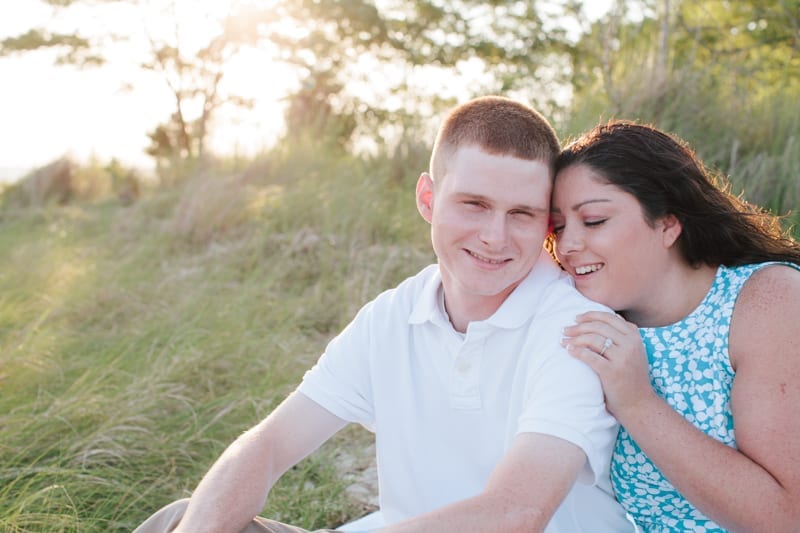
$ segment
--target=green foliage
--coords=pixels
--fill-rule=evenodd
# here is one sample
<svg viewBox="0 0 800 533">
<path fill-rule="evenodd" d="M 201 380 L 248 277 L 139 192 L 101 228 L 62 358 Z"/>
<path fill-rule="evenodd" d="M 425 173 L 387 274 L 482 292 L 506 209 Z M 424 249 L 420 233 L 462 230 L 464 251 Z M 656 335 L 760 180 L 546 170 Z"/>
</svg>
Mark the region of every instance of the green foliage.
<svg viewBox="0 0 800 533">
<path fill-rule="evenodd" d="M 567 139 L 600 122 L 615 118 L 651 123 L 688 141 L 709 168 L 728 178 L 734 192 L 778 215 L 786 215 L 786 226 L 794 226 L 794 235 L 800 235 L 800 213 L 795 211 L 800 202 L 800 159 L 796 157 L 800 128 L 800 68 L 785 68 L 797 59 L 797 22 L 800 18 L 800 2 L 757 1 L 748 2 L 677 2 L 674 12 L 656 14 L 644 8 L 645 19 L 634 23 L 614 11 L 594 26 L 572 50 L 576 78 L 574 103 L 561 130 Z M 670 44 L 664 72 L 659 71 L 658 42 L 665 37 Z M 670 25 L 663 26 L 665 15 Z"/>
<path fill-rule="evenodd" d="M 360 160 L 307 145 L 284 146 L 266 155 L 244 172 L 230 177 L 199 175 L 180 186 L 151 192 L 127 208 L 115 202 L 1 210 L 0 231 L 0 371 L 0 531 L 129 531 L 164 503 L 188 495 L 218 454 L 239 434 L 266 414 L 292 390 L 329 341 L 365 301 L 431 262 L 426 225 L 415 212 L 412 183 L 395 184 L 389 159 Z M 351 500 L 344 490 L 352 473 L 341 471 L 342 456 L 356 454 L 369 443 L 364 433 L 346 432 L 280 479 L 263 514 L 313 528 L 336 525 L 365 512 L 364 504 Z"/>
<path fill-rule="evenodd" d="M 303 87 L 290 97 L 284 115 L 287 133 L 286 139 L 298 144 L 306 141 L 326 144 L 331 148 L 348 149 L 358 121 L 356 112 L 348 102 L 342 109 L 334 109 L 330 102 L 331 98 L 341 93 L 344 87 L 331 78 L 330 73 L 313 71 L 303 83 Z"/>
<path fill-rule="evenodd" d="M 655 92 L 649 92 L 638 86 L 619 88 L 624 105 L 614 113 L 606 112 L 610 107 L 605 99 L 586 96 L 579 99 L 571 122 L 564 129 L 567 141 L 592 125 L 614 118 L 628 119 L 651 124 L 677 135 L 689 143 L 712 172 L 728 178 L 734 193 L 743 195 L 748 201 L 769 209 L 772 213 L 786 217 L 786 227 L 794 226 L 794 237 L 800 237 L 800 214 L 796 210 L 800 202 L 800 159 L 796 156 L 800 137 L 800 112 L 796 105 L 796 97 L 789 94 L 777 94 L 759 101 L 741 101 L 731 106 L 735 100 L 717 87 L 706 85 L 707 80 L 682 73 L 685 77 L 675 74 L 675 81 Z"/>
<path fill-rule="evenodd" d="M 445 73 L 460 81 L 459 68 L 471 61 L 487 72 L 480 83 L 465 80 L 457 92 L 472 94 L 514 92 L 549 110 L 554 104 L 547 87 L 564 80 L 564 71 L 555 59 L 566 34 L 558 23 L 559 7 L 550 5 L 548 10 L 539 9 L 544 2 L 414 1 L 375 2 L 368 0 L 286 0 L 250 15 L 244 23 L 248 34 L 268 41 L 280 48 L 280 59 L 295 68 L 303 85 L 288 98 L 287 125 L 288 135 L 312 133 L 318 138 L 332 138 L 343 147 L 354 136 L 371 134 L 387 125 L 404 127 L 406 115 L 434 114 L 450 104 L 435 88 L 411 85 L 408 80 L 424 72 Z M 363 57 L 375 58 L 376 68 L 364 72 Z M 381 76 L 378 84 L 370 82 L 383 68 L 398 75 Z M 381 86 L 372 95 L 362 87 Z"/>
<path fill-rule="evenodd" d="M 543 78 L 550 87 L 568 75 L 575 100 L 556 125 L 564 140 L 610 117 L 651 122 L 688 140 L 708 165 L 729 176 L 735 191 L 779 214 L 800 206 L 800 115 L 797 73 L 797 2 L 678 3 L 665 33 L 652 2 L 626 2 L 573 43 L 560 29 L 546 34 L 544 15 L 527 2 L 389 2 L 380 11 L 370 2 L 292 0 L 243 20 L 228 19 L 222 30 L 228 37 L 189 58 L 167 42 L 153 49 L 165 73 L 203 73 L 213 83 L 221 71 L 213 70 L 237 47 L 268 37 L 283 48 L 283 58 L 305 72 L 306 85 L 290 100 L 286 141 L 248 166 L 238 159 L 215 161 L 198 157 L 206 123 L 177 113 L 150 137 L 169 185 L 139 196 L 138 179 L 119 163 L 71 165 L 68 179 L 29 178 L 4 190 L 0 200 L 0 438 L 0 531 L 129 531 L 163 503 L 187 495 L 226 445 L 275 406 L 293 388 L 330 339 L 366 301 L 432 261 L 427 227 L 414 210 L 413 185 L 430 154 L 423 119 L 453 102 L 436 94 L 404 94 L 408 86 L 391 89 L 405 103 L 400 111 L 359 101 L 347 93 L 349 68 L 360 54 L 373 53 L 386 62 L 405 62 L 410 69 L 479 57 L 497 76 L 474 91 L 527 89 L 537 103 L 553 95 L 535 82 L 539 74 L 555 67 L 560 76 Z M 332 526 L 364 511 L 344 490 L 348 480 L 338 468 L 343 455 L 367 443 L 363 433 L 347 432 L 286 475 L 272 493 L 264 514 L 310 527 Z M 376 139 L 377 155 L 356 157 L 348 150 L 352 136 L 360 132 Z M 8 46 L 32 49 L 57 42 L 42 33 Z M 214 104 L 216 95 L 190 91 L 180 96 Z M 400 130 L 391 146 L 380 137 L 390 125 Z M 658 55 L 661 36 L 670 42 L 667 57 Z M 800 214 L 788 217 L 800 237 Z M 285 16 L 296 21 L 305 31 L 293 31 Z M 638 4 L 644 19 L 631 22 Z M 55 6 L 79 1 L 51 0 Z M 574 2 L 561 6 L 580 12 Z"/>
<path fill-rule="evenodd" d="M 225 104 L 245 108 L 252 107 L 252 102 L 235 94 L 225 94 L 220 87 L 226 73 L 228 62 L 239 53 L 245 44 L 251 40 L 247 30 L 235 23 L 234 17 L 220 23 L 217 34 L 198 50 L 187 50 L 176 34 L 173 39 L 164 41 L 151 40 L 150 58 L 141 67 L 161 74 L 175 101 L 175 110 L 166 121 L 147 134 L 151 144 L 145 151 L 155 159 L 160 176 L 166 181 L 175 181 L 193 170 L 197 163 L 205 163 L 206 143 L 212 121 L 220 108 Z M 186 111 L 194 105 L 200 112 L 190 113 Z"/>
<path fill-rule="evenodd" d="M 673 47 L 676 64 L 692 63 L 705 66 L 719 76 L 734 81 L 741 90 L 760 92 L 760 87 L 768 87 L 774 84 L 790 85 L 797 89 L 800 78 L 800 3 L 796 0 L 752 0 L 745 2 L 733 2 L 722 0 L 707 0 L 703 2 L 681 2 L 675 16 L 675 24 L 678 31 L 674 37 Z"/>
<path fill-rule="evenodd" d="M 95 66 L 103 63 L 104 59 L 93 50 L 91 42 L 86 38 L 76 34 L 55 33 L 40 29 L 31 29 L 22 34 L 0 40 L 0 57 L 45 49 L 56 49 L 61 52 L 56 61 L 60 64 L 71 64 L 83 66 Z"/>
<path fill-rule="evenodd" d="M 107 164 L 93 158 L 85 164 L 79 164 L 67 157 L 63 157 L 33 171 L 19 180 L 0 191 L 0 206 L 7 209 L 31 207 L 43 207 L 54 204 L 63 205 L 76 202 L 94 202 L 117 198 L 124 204 L 130 204 L 138 198 L 140 193 L 140 179 L 135 170 L 127 168 L 118 161 L 113 159 Z"/>
</svg>

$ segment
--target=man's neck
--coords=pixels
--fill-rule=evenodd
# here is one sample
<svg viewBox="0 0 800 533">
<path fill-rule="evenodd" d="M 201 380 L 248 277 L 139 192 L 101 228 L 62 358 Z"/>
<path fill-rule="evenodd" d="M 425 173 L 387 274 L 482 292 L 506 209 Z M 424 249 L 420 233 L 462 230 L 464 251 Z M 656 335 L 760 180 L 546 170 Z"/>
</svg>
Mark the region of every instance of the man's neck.
<svg viewBox="0 0 800 533">
<path fill-rule="evenodd" d="M 513 291 L 513 287 L 502 293 L 491 296 L 480 296 L 466 297 L 462 295 L 454 294 L 448 295 L 447 289 L 444 289 L 444 307 L 451 323 L 455 330 L 461 333 L 465 333 L 470 322 L 476 322 L 488 319 L 499 309 L 509 294 Z"/>
</svg>

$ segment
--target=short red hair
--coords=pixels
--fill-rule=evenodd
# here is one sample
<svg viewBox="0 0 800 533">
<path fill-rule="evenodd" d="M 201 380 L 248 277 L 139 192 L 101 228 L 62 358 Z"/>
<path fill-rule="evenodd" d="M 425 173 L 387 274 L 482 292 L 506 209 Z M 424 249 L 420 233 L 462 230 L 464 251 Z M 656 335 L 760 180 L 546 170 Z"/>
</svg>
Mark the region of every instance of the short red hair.
<svg viewBox="0 0 800 533">
<path fill-rule="evenodd" d="M 526 105 L 504 97 L 496 96 L 486 96 L 471 100 L 453 109 L 445 119 L 439 131 L 432 153 L 430 164 L 430 173 L 435 182 L 446 174 L 447 161 L 462 146 L 477 146 L 493 155 L 507 155 L 522 159 L 543 162 L 551 168 L 560 151 L 560 144 L 554 130 L 548 121 L 536 110 Z"/>
</svg>

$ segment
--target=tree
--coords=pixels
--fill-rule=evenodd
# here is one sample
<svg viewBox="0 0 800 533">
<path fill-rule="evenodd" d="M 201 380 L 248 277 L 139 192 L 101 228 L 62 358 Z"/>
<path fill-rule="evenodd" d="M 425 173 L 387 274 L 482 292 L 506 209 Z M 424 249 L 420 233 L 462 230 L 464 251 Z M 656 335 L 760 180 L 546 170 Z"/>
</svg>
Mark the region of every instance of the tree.
<svg viewBox="0 0 800 533">
<path fill-rule="evenodd" d="M 748 90 L 788 83 L 796 86 L 800 79 L 800 0 L 751 0 L 744 2 L 734 2 L 723 0 L 708 0 L 700 3 L 681 2 L 676 13 L 676 25 L 681 31 L 672 42 L 677 61 L 690 61 L 697 64 L 703 64 L 711 68 L 724 69 L 731 80 Z"/>
<path fill-rule="evenodd" d="M 235 17 L 220 20 L 216 32 L 212 32 L 206 43 L 196 48 L 187 45 L 181 38 L 183 27 L 177 15 L 178 0 L 162 0 L 159 16 L 172 20 L 173 31 L 169 34 L 155 34 L 149 31 L 146 19 L 140 31 L 146 34 L 149 50 L 145 52 L 147 57 L 139 66 L 143 69 L 160 73 L 174 100 L 174 110 L 167 120 L 149 133 L 151 144 L 147 151 L 164 171 L 177 164 L 184 165 L 203 158 L 206 153 L 206 142 L 216 112 L 224 105 L 247 107 L 252 103 L 236 94 L 221 94 L 220 84 L 225 74 L 227 63 L 249 42 L 253 42 L 247 34 L 247 29 L 238 23 Z M 110 43 L 133 39 L 134 35 L 115 35 L 111 33 L 88 35 L 77 30 L 73 33 L 58 32 L 50 28 L 32 28 L 21 34 L 7 38 L 0 42 L 0 55 L 31 53 L 44 50 L 58 51 L 57 64 L 70 64 L 85 68 L 100 66 L 106 61 L 105 50 Z M 108 6 L 125 7 L 132 11 L 145 5 L 153 6 L 145 0 L 41 0 L 60 13 L 73 9 L 91 10 L 97 14 Z"/>
<path fill-rule="evenodd" d="M 219 89 L 229 61 L 253 39 L 233 16 L 223 20 L 218 32 L 203 46 L 196 50 L 187 50 L 180 38 L 180 26 L 177 16 L 173 16 L 174 30 L 171 38 L 150 38 L 150 59 L 142 64 L 142 68 L 160 73 L 174 98 L 175 110 L 169 119 L 148 133 L 152 143 L 146 152 L 155 158 L 161 170 L 165 172 L 179 162 L 193 162 L 203 160 L 206 155 L 206 142 L 215 113 L 225 104 L 246 108 L 252 105 L 252 101 L 235 94 L 222 94 Z"/>
<path fill-rule="evenodd" d="M 548 114 L 560 105 L 559 96 L 567 79 L 561 49 L 568 34 L 559 20 L 567 14 L 563 2 L 441 0 L 381 0 L 285 0 L 250 18 L 254 34 L 278 47 L 281 60 L 294 67 L 303 83 L 289 99 L 287 121 L 288 133 L 320 127 L 320 116 L 327 116 L 327 124 L 340 124 L 332 133 L 342 143 L 348 131 L 358 138 L 382 136 L 391 129 L 396 137 L 413 136 L 422 126 L 417 117 L 428 117 L 453 103 L 453 99 L 488 93 L 502 93 L 526 99 Z"/>
<path fill-rule="evenodd" d="M 17 35 L 0 40 L 0 57 L 42 50 L 57 50 L 59 54 L 56 59 L 56 64 L 71 64 L 81 66 L 96 66 L 104 63 L 104 58 L 100 50 L 104 43 L 105 39 L 112 36 L 106 35 L 101 37 L 84 35 L 80 31 L 68 32 L 54 31 L 48 28 L 36 27 Z M 82 0 L 39 0 L 43 3 L 58 9 L 67 8 Z M 88 0 L 93 5 L 99 5 L 115 3 L 121 0 Z"/>
<path fill-rule="evenodd" d="M 800 79 L 800 0 L 754 0 L 733 2 L 728 0 L 705 0 L 701 2 L 674 0 L 617 0 L 608 14 L 588 27 L 574 47 L 568 48 L 575 70 L 572 82 L 578 92 L 589 91 L 602 84 L 613 108 L 620 112 L 634 94 L 620 94 L 620 87 L 633 87 L 648 94 L 662 90 L 663 80 L 676 80 L 692 72 L 700 75 L 710 83 L 720 84 L 744 98 L 773 91 L 797 90 Z M 639 78 L 642 83 L 636 84 L 632 78 Z"/>
<path fill-rule="evenodd" d="M 174 32 L 150 37 L 148 59 L 141 66 L 163 75 L 174 101 L 174 112 L 151 133 L 150 153 L 166 166 L 172 161 L 196 160 L 206 154 L 206 136 L 221 105 L 248 103 L 231 94 L 220 94 L 227 62 L 244 48 L 271 46 L 277 50 L 275 59 L 293 67 L 299 86 L 287 101 L 287 127 L 289 136 L 306 131 L 335 136 L 337 145 L 344 146 L 355 136 L 420 126 L 412 117 L 430 116 L 453 99 L 488 93 L 501 93 L 526 99 L 548 114 L 557 111 L 571 73 L 564 60 L 572 42 L 564 19 L 581 10 L 579 1 L 381 0 L 280 0 L 262 5 L 240 6 L 219 23 L 219 31 L 198 49 L 181 42 L 181 17 L 175 16 Z M 43 46 L 65 46 L 64 50 L 94 52 L 104 40 L 74 33 L 74 43 L 64 38 L 41 41 Z M 113 0 L 49 0 L 58 9 L 98 7 Z M 180 0 L 162 0 L 164 16 L 171 16 Z M 117 0 L 120 4 L 135 5 L 146 0 Z"/>
</svg>

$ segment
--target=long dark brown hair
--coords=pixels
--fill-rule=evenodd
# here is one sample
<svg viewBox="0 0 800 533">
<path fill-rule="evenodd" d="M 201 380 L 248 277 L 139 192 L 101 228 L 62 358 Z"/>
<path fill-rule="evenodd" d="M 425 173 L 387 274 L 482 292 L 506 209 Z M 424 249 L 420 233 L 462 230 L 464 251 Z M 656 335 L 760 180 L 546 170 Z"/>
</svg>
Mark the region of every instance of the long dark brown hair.
<svg viewBox="0 0 800 533">
<path fill-rule="evenodd" d="M 610 183 L 636 197 L 648 221 L 652 224 L 663 216 L 674 215 L 683 227 L 677 244 L 684 258 L 690 265 L 733 266 L 769 261 L 786 261 L 800 264 L 800 245 L 782 227 L 780 218 L 732 194 L 722 178 L 709 172 L 685 141 L 651 126 L 625 121 L 613 121 L 594 128 L 566 147 L 556 161 L 556 173 L 572 165 L 587 165 Z"/>
</svg>

